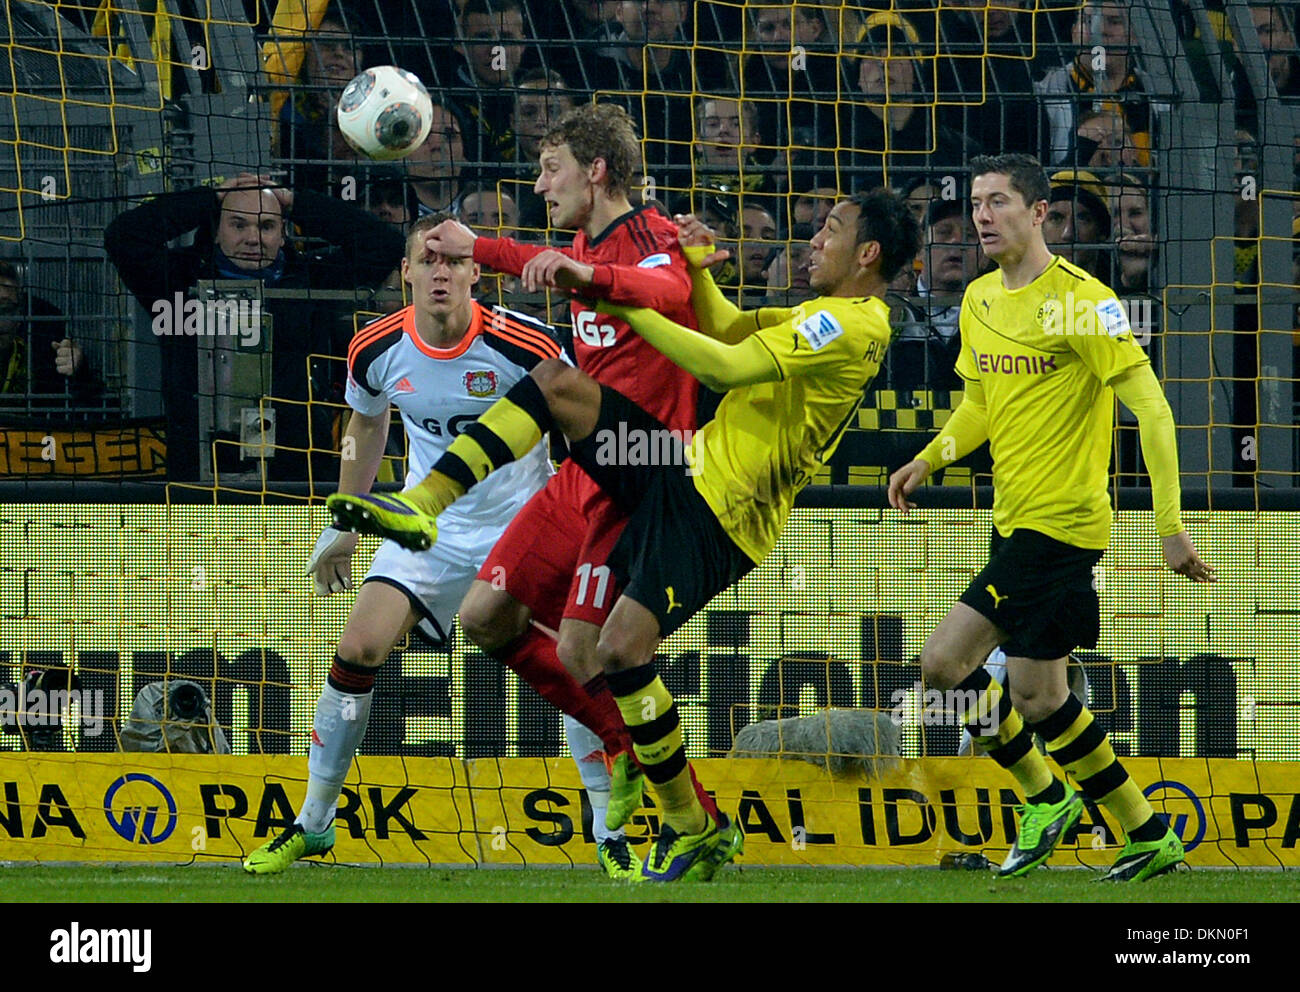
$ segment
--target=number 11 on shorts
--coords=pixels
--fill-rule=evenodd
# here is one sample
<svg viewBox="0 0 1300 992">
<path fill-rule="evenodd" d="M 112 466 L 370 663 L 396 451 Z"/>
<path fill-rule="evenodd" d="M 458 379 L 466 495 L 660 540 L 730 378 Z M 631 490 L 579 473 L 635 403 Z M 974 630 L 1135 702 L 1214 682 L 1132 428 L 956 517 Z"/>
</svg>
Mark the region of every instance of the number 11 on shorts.
<svg viewBox="0 0 1300 992">
<path fill-rule="evenodd" d="M 607 565 L 594 566 L 590 563 L 583 563 L 577 570 L 580 582 L 575 605 L 587 605 L 587 594 L 591 580 L 595 578 L 595 589 L 590 606 L 599 610 L 604 607 L 609 580 L 610 570 Z"/>
</svg>

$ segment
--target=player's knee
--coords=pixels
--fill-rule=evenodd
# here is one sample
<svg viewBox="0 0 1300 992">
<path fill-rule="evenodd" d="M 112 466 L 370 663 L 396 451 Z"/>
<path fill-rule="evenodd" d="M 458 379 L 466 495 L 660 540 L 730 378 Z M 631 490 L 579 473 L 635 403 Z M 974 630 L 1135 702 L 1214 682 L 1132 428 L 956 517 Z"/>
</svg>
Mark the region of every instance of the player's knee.
<svg viewBox="0 0 1300 992">
<path fill-rule="evenodd" d="M 639 638 L 633 632 L 612 628 L 608 625 L 602 629 L 596 648 L 596 662 L 601 671 L 619 671 L 637 667 L 650 661 L 653 656 L 653 646 L 647 651 Z"/>
<path fill-rule="evenodd" d="M 586 416 L 594 416 L 600 406 L 600 387 L 598 383 L 580 371 L 557 359 L 548 359 L 537 366 L 531 373 L 536 381 L 558 426 L 564 427 L 565 422 Z"/>
<path fill-rule="evenodd" d="M 604 670 L 597 658 L 598 641 L 590 637 L 572 634 L 562 628 L 557 643 L 557 656 L 567 671 L 580 683 L 586 683 L 598 675 Z"/>
<path fill-rule="evenodd" d="M 1026 721 L 1032 724 L 1043 721 L 1053 714 L 1064 703 L 1064 698 L 1058 698 L 1056 693 L 1045 691 L 1036 686 L 1018 687 L 1013 683 L 1009 686 L 1012 705 Z"/>
<path fill-rule="evenodd" d="M 459 615 L 461 625 L 466 635 L 473 643 L 484 651 L 491 652 L 506 645 L 517 637 L 523 631 L 516 631 L 508 622 L 508 614 L 487 607 L 469 608 L 463 606 Z"/>
<path fill-rule="evenodd" d="M 491 652 L 503 647 L 523 634 L 527 629 L 528 622 L 526 610 L 509 598 L 503 602 L 501 595 L 483 594 L 476 583 L 467 595 L 459 610 L 459 618 L 462 629 L 470 640 L 484 651 Z"/>
<path fill-rule="evenodd" d="M 373 668 L 381 665 L 387 658 L 391 650 L 391 644 L 366 633 L 346 630 L 338 643 L 337 653 L 340 659 L 349 663 Z"/>
<path fill-rule="evenodd" d="M 533 368 L 530 374 L 549 403 L 553 404 L 556 400 L 561 398 L 574 387 L 572 381 L 578 374 L 576 370 L 559 359 L 546 359 Z"/>
<path fill-rule="evenodd" d="M 948 646 L 931 637 L 925 644 L 921 653 L 921 670 L 926 685 L 939 690 L 954 689 L 964 678 L 961 668 L 960 659 L 955 656 Z"/>
</svg>

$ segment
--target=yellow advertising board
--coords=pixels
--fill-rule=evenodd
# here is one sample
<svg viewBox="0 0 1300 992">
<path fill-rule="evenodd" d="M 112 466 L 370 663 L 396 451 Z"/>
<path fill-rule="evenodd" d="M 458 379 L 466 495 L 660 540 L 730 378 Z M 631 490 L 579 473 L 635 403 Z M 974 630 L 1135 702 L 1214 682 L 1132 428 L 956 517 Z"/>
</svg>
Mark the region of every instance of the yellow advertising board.
<svg viewBox="0 0 1300 992">
<path fill-rule="evenodd" d="M 203 684 L 236 754 L 306 754 L 315 702 L 354 596 L 315 597 L 303 568 L 328 515 L 319 507 L 11 504 L 0 508 L 0 683 L 17 680 L 24 667 L 73 666 L 103 722 L 64 737 L 67 749 L 115 752 L 114 732 L 143 683 L 182 675 Z M 989 512 L 918 509 L 905 518 L 891 510 L 797 509 L 770 557 L 662 644 L 657 663 L 678 703 L 692 759 L 726 754 L 738 729 L 759 719 L 808 715 L 825 706 L 918 712 L 919 653 L 925 639 L 988 557 Z M 1091 707 L 1120 754 L 1300 761 L 1300 669 L 1294 659 L 1300 640 L 1300 513 L 1222 511 L 1185 513 L 1189 531 L 1220 577 L 1215 585 L 1193 585 L 1164 567 L 1150 512 L 1118 512 L 1112 544 L 1096 574 L 1102 607 L 1101 641 L 1082 656 L 1092 682 Z M 371 753 L 470 758 L 559 754 L 565 750 L 558 716 L 498 664 L 456 635 L 448 651 L 412 643 L 395 652 L 380 668 L 368 739 Z M 903 756 L 953 755 L 960 730 L 904 718 L 899 729 Z M 359 580 L 378 542 L 366 539 L 353 562 Z M 0 751 L 19 749 L 17 736 L 0 733 Z"/>
<path fill-rule="evenodd" d="M 291 823 L 306 786 L 306 758 L 284 756 L 70 755 L 15 754 L 0 756 L 0 861 L 232 862 Z M 837 778 L 807 762 L 770 759 L 708 759 L 697 762 L 699 776 L 746 832 L 745 865 L 928 866 L 948 852 L 981 851 L 998 862 L 1015 836 L 1017 795 L 1012 778 L 985 758 L 900 759 L 879 778 Z M 359 864 L 558 865 L 595 863 L 589 808 L 572 762 L 565 758 L 360 758 L 340 801 L 334 862 Z M 1125 764 L 1184 841 L 1192 867 L 1300 867 L 1300 769 L 1292 762 L 1135 758 Z M 1113 862 L 1121 836 L 1109 815 L 1091 805 L 1075 831 L 1064 840 L 1052 864 L 1102 866 Z M 628 831 L 637 850 L 659 829 L 654 808 L 642 808 Z"/>
<path fill-rule="evenodd" d="M 160 478 L 166 475 L 166 445 L 163 425 L 156 423 L 140 423 L 119 426 L 90 428 L 77 430 L 24 428 L 0 426 L 0 478 L 38 479 L 55 477 L 98 478 L 114 481 L 151 477 Z"/>
</svg>

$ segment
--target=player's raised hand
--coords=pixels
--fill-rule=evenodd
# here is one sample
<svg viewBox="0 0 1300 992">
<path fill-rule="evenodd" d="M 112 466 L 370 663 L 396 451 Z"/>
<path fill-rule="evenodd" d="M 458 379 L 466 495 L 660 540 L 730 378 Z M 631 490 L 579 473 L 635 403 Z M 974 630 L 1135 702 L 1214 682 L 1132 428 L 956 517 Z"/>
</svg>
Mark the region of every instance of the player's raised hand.
<svg viewBox="0 0 1300 992">
<path fill-rule="evenodd" d="M 888 485 L 888 497 L 890 505 L 905 514 L 916 506 L 906 499 L 926 478 L 930 473 L 931 467 L 924 459 L 915 459 L 893 473 L 890 477 Z"/>
<path fill-rule="evenodd" d="M 327 596 L 333 593 L 352 589 L 351 563 L 358 541 L 358 534 L 331 526 L 326 528 L 319 537 L 308 563 L 306 573 L 312 577 L 316 594 L 320 596 Z"/>
<path fill-rule="evenodd" d="M 526 292 L 537 292 L 547 288 L 576 289 L 590 285 L 594 275 L 594 267 L 578 261 L 554 249 L 547 249 L 534 256 L 524 266 L 520 275 L 522 287 Z"/>
<path fill-rule="evenodd" d="M 1188 534 L 1184 530 L 1178 533 L 1162 538 L 1162 548 L 1166 562 L 1173 571 L 1188 578 L 1194 582 L 1213 582 L 1217 580 L 1215 569 L 1201 560 Z"/>
<path fill-rule="evenodd" d="M 693 215 L 674 215 L 674 220 L 678 226 L 678 236 L 679 244 L 683 249 L 705 247 L 712 248 L 716 241 L 713 230 Z M 708 268 L 730 258 L 730 252 L 725 249 L 717 249 L 701 258 L 694 257 L 699 253 L 687 253 L 688 262 L 700 268 Z"/>
<path fill-rule="evenodd" d="M 425 237 L 425 249 L 431 254 L 440 254 L 447 257 L 472 257 L 474 244 L 478 236 L 473 230 L 458 221 L 447 220 L 430 230 Z"/>
<path fill-rule="evenodd" d="M 58 342 L 50 342 L 55 352 L 55 364 L 57 373 L 66 376 L 72 376 L 79 370 L 83 361 L 83 350 L 68 338 Z"/>
</svg>

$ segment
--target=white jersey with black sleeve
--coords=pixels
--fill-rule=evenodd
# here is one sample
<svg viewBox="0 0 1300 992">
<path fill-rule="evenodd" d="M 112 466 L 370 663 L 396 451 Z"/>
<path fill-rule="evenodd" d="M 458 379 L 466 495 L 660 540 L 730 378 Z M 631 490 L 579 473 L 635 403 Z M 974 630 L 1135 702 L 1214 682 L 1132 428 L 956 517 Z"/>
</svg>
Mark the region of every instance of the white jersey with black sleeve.
<svg viewBox="0 0 1300 992">
<path fill-rule="evenodd" d="M 347 402 L 362 415 L 375 416 L 397 405 L 410 441 L 409 486 L 423 479 L 457 434 L 545 358 L 564 357 L 550 328 L 527 315 L 475 303 L 470 328 L 455 349 L 433 349 L 418 336 L 411 307 L 364 327 L 349 348 Z M 421 618 L 417 628 L 434 646 L 446 646 L 455 613 L 495 543 L 523 504 L 543 485 L 552 472 L 544 443 L 522 458 L 493 473 L 439 516 L 439 537 L 432 548 L 420 552 L 408 551 L 391 541 L 382 542 L 363 581 L 383 583 L 402 591 Z"/>
<path fill-rule="evenodd" d="M 500 307 L 488 307 L 474 301 L 470 326 L 462 341 L 450 350 L 430 347 L 415 329 L 414 310 L 411 306 L 360 329 L 349 348 L 346 398 L 349 405 L 363 415 L 374 416 L 394 405 L 398 408 L 409 440 L 410 455 L 407 488 L 422 480 L 455 437 L 544 359 L 562 357 L 562 350 L 550 327 L 532 317 Z M 509 519 L 552 474 L 546 447 L 543 443 L 522 458 L 494 472 L 446 510 L 439 518 L 439 527 L 490 526 Z"/>
</svg>

